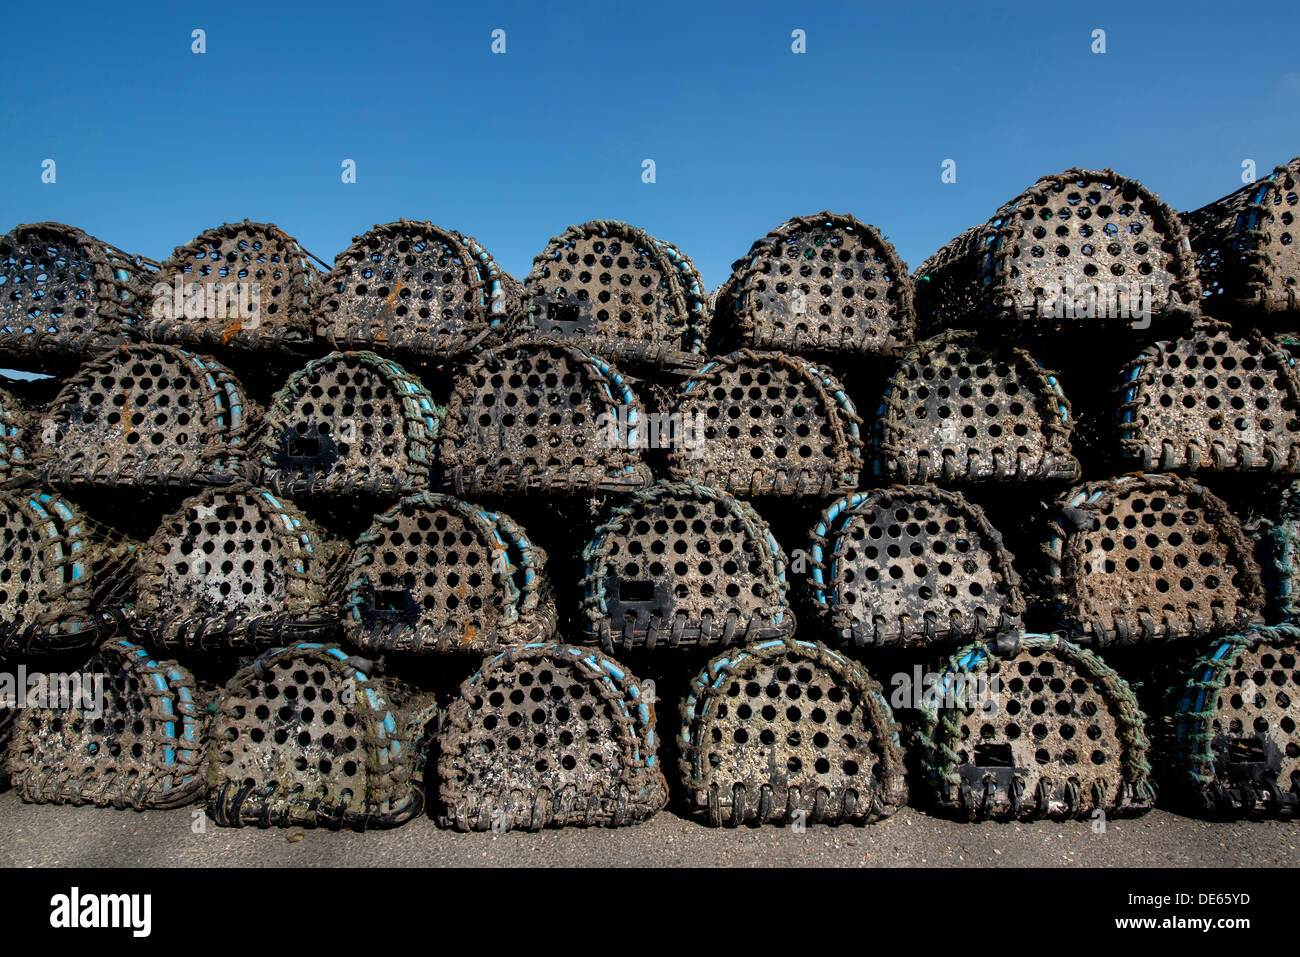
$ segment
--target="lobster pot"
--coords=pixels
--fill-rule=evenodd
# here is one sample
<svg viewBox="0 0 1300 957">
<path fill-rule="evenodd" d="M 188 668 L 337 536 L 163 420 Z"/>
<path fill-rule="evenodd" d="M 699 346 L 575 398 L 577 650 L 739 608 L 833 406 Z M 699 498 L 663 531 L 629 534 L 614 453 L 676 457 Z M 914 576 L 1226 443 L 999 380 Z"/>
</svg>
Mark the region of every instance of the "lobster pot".
<svg viewBox="0 0 1300 957">
<path fill-rule="evenodd" d="M 222 348 L 294 351 L 311 343 L 314 334 L 311 306 L 321 275 L 297 241 L 272 224 L 243 221 L 208 230 L 185 245 L 178 246 L 156 275 L 154 294 L 141 332 L 149 340 L 203 349 Z"/>
<path fill-rule="evenodd" d="M 646 444 L 639 401 L 622 377 L 608 363 L 585 350 L 553 338 L 519 340 L 485 353 L 461 376 L 448 404 L 445 436 L 440 446 L 441 483 L 457 494 L 543 491 L 560 493 L 629 490 L 647 487 L 653 479 L 639 452 Z"/>
<path fill-rule="evenodd" d="M 550 639 L 557 624 L 556 606 L 545 573 L 546 555 L 510 517 L 439 493 L 423 493 L 408 497 L 378 517 L 358 542 L 351 561 L 344 611 L 344 635 L 349 643 L 365 651 L 425 654 L 464 651 L 483 653 L 514 644 Z"/>
<path fill-rule="evenodd" d="M 1155 804 L 1144 719 L 1129 685 L 1094 654 L 1056 636 L 1009 633 L 986 645 L 976 644 L 962 650 L 948 664 L 938 683 L 922 695 L 921 717 L 922 761 L 939 807 L 972 820 L 1084 819 L 1101 812 L 1111 816 L 1140 813 Z"/>
<path fill-rule="evenodd" d="M 915 333 L 914 287 L 905 265 L 879 230 L 850 216 L 824 212 L 790 219 L 753 244 L 748 254 L 733 266 L 733 278 L 719 299 L 720 309 L 743 344 L 760 349 L 867 354 L 895 354 L 911 346 Z"/>
<path fill-rule="evenodd" d="M 678 246 L 665 240 L 655 238 L 655 243 L 666 256 L 676 271 L 686 298 L 688 314 L 693 316 L 701 346 L 708 334 L 713 314 L 711 302 L 701 274 L 691 259 L 685 255 Z M 688 363 L 692 368 L 698 363 L 692 358 Z"/>
<path fill-rule="evenodd" d="M 1121 453 L 1145 470 L 1187 470 L 1300 472 L 1300 381 L 1289 353 L 1258 334 L 1234 335 L 1225 323 L 1198 322 L 1184 339 L 1158 343 L 1147 349 L 1125 370 L 1119 417 Z"/>
<path fill-rule="evenodd" d="M 352 494 L 358 492 L 398 495 L 428 489 L 444 412 L 425 387 L 398 365 L 371 352 L 334 353 L 313 361 L 292 376 L 274 398 L 264 420 L 262 444 L 263 482 L 270 488 L 294 494 Z"/>
<path fill-rule="evenodd" d="M 500 292 L 496 296 L 502 303 L 501 308 L 494 311 L 517 321 L 522 315 L 524 287 L 522 282 L 513 275 L 498 267 L 500 287 Z"/>
<path fill-rule="evenodd" d="M 455 356 L 471 351 L 504 328 L 507 318 L 519 308 L 519 286 L 473 238 L 428 223 L 404 220 L 376 227 L 355 239 L 337 258 L 323 283 L 317 304 L 317 335 L 335 348 L 345 350 L 362 349 L 427 356 Z"/>
<path fill-rule="evenodd" d="M 56 494 L 35 489 L 0 493 L 0 651 L 28 654 L 88 647 L 99 635 L 94 608 L 97 545 L 79 509 Z"/>
<path fill-rule="evenodd" d="M 141 550 L 137 576 L 138 596 L 133 615 L 135 629 L 160 646 L 211 649 L 261 649 L 290 638 L 314 637 L 337 624 L 337 610 L 329 606 L 328 584 L 338 564 L 338 548 L 289 502 L 263 489 L 240 486 L 224 489 L 212 489 L 186 500 L 176 512 L 164 518 L 158 529 Z"/>
<path fill-rule="evenodd" d="M 0 388 L 0 482 L 10 479 L 29 471 L 30 461 L 27 450 L 30 445 L 30 437 L 27 433 L 30 426 L 30 418 L 20 402 L 14 395 Z"/>
<path fill-rule="evenodd" d="M 464 832 L 573 826 L 621 826 L 645 821 L 666 805 L 667 787 L 657 759 L 653 695 L 619 663 L 591 649 L 559 644 L 535 643 L 506 650 L 488 659 L 464 684 L 448 708 L 439 741 L 440 823 Z"/>
<path fill-rule="evenodd" d="M 1261 546 L 1259 551 L 1264 561 L 1264 578 L 1269 600 L 1269 611 L 1285 622 L 1300 620 L 1300 482 L 1294 482 L 1281 490 L 1275 521 L 1267 519 L 1261 521 L 1256 534 Z"/>
<path fill-rule="evenodd" d="M 1194 252 L 1203 288 L 1202 306 L 1208 311 L 1225 314 L 1262 315 L 1296 311 L 1300 306 L 1297 302 L 1297 285 L 1300 281 L 1300 249 L 1294 243 L 1300 191 L 1300 156 L 1271 174 L 1197 210 L 1182 214 Z"/>
<path fill-rule="evenodd" d="M 1261 626 L 1218 642 L 1190 671 L 1175 716 L 1174 737 L 1183 792 L 1201 809 L 1226 814 L 1274 815 L 1293 819 L 1300 805 L 1300 668 L 1300 629 L 1288 624 L 1271 627 Z"/>
<path fill-rule="evenodd" d="M 1145 328 L 1152 319 L 1194 308 L 1200 296 L 1192 251 L 1179 216 L 1140 183 L 1112 172 L 1073 169 L 1042 179 L 999 209 L 987 223 L 971 228 L 931 256 L 914 274 L 918 315 L 929 328 L 987 327 L 991 322 L 1018 320 L 1035 331 L 1058 328 L 1107 329 Z"/>
<path fill-rule="evenodd" d="M 50 357 L 82 355 L 120 341 L 140 324 L 151 296 L 152 274 L 158 264 L 141 257 L 131 255 L 66 224 L 48 222 L 19 226 L 0 238 L 0 354 Z"/>
<path fill-rule="evenodd" d="M 788 636 L 795 631 L 795 617 L 787 603 L 786 556 L 766 523 L 750 505 L 723 492 L 693 483 L 660 482 L 613 511 L 584 550 L 583 607 L 587 640 L 608 649 L 667 646 L 726 646 Z"/>
<path fill-rule="evenodd" d="M 692 811 L 711 826 L 797 822 L 868 823 L 890 816 L 907 801 L 900 733 L 878 683 L 855 663 L 818 643 L 789 638 L 758 643 L 717 657 L 696 677 L 682 706 L 681 771 Z"/>
<path fill-rule="evenodd" d="M 246 465 L 243 448 L 249 428 L 248 408 L 241 385 L 228 370 L 216 362 L 173 346 L 133 345 L 114 349 L 85 364 L 64 386 L 40 419 L 33 469 L 49 482 L 62 485 L 181 487 L 199 484 L 228 484 L 240 478 Z"/>
<path fill-rule="evenodd" d="M 617 221 L 593 221 L 569 228 L 554 238 L 537 258 L 524 284 L 525 328 L 545 334 L 559 334 L 606 358 L 679 370 L 698 368 L 703 361 L 702 351 L 708 323 L 707 295 L 695 266 L 675 245 L 657 239 L 640 229 Z"/>
<path fill-rule="evenodd" d="M 838 641 L 860 646 L 927 646 L 986 637 L 1019 624 L 1026 607 L 1020 581 L 1000 533 L 989 523 L 982 509 L 956 493 L 929 486 L 897 486 L 852 494 L 829 505 L 813 530 L 809 564 L 813 608 Z"/>
<path fill-rule="evenodd" d="M 1264 603 L 1263 586 L 1253 547 L 1225 503 L 1202 487 L 1173 475 L 1133 475 L 1075 487 L 1058 502 L 1057 515 L 1048 529 L 1048 586 L 1054 594 L 1060 619 L 1077 640 L 1099 647 L 1188 638 L 1235 631 L 1261 616 Z"/>
<path fill-rule="evenodd" d="M 736 279 L 734 274 L 709 294 L 707 302 L 709 313 L 713 318 L 713 326 L 712 331 L 715 337 L 721 332 L 724 321 L 730 317 L 731 301 L 734 294 Z"/>
<path fill-rule="evenodd" d="M 1280 333 L 1271 337 L 1271 342 L 1283 350 L 1289 357 L 1294 358 L 1300 346 L 1300 334 L 1296 333 Z"/>
<path fill-rule="evenodd" d="M 191 673 L 173 661 L 157 661 L 144 649 L 120 638 L 105 643 L 77 674 L 44 677 L 36 692 L 42 699 L 19 710 L 5 767 L 24 802 L 108 806 L 138 810 L 174 808 L 196 802 L 203 794 L 202 766 L 207 746 L 207 719 L 204 700 Z"/>
<path fill-rule="evenodd" d="M 886 386 L 875 433 L 874 474 L 898 482 L 1017 482 L 1039 480 L 1077 481 L 1081 468 L 1071 449 L 1073 421 L 1070 408 L 1054 373 L 1045 369 L 1023 349 L 977 342 L 971 333 L 950 332 L 922 343 L 904 358 Z"/>
<path fill-rule="evenodd" d="M 230 680 L 216 703 L 206 775 L 208 815 L 220 826 L 377 828 L 398 826 L 420 815 L 424 807 L 423 781 L 425 753 L 437 727 L 437 711 L 432 695 L 415 691 L 394 679 L 376 676 L 374 663 L 351 656 L 333 644 L 302 643 L 264 653 Z"/>
<path fill-rule="evenodd" d="M 673 478 L 697 481 L 738 495 L 830 496 L 857 488 L 862 467 L 861 419 L 839 379 L 801 358 L 743 350 L 708 363 L 684 386 L 669 422 L 648 422 L 654 445 L 670 447 L 669 468 Z"/>
</svg>

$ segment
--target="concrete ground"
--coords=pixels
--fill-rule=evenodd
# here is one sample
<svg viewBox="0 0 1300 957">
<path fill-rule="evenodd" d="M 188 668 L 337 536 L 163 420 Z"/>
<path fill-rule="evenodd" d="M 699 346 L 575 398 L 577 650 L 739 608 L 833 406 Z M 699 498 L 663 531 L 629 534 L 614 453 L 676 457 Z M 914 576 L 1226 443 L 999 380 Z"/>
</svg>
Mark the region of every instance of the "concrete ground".
<svg viewBox="0 0 1300 957">
<path fill-rule="evenodd" d="M 1109 821 L 1104 833 L 1094 833 L 1090 823 L 971 824 L 938 818 L 907 808 L 880 824 L 863 828 L 811 826 L 802 834 L 785 827 L 726 830 L 708 828 L 665 811 L 643 825 L 618 829 L 564 829 L 539 833 L 465 834 L 440 830 L 426 817 L 393 831 L 365 833 L 218 828 L 194 808 L 140 813 L 108 809 L 26 805 L 11 791 L 0 796 L 0 867 L 191 866 L 195 867 L 318 866 L 684 866 L 707 867 L 799 866 L 970 866 L 1300 867 L 1300 824 L 1276 822 L 1209 822 L 1156 810 L 1140 818 Z"/>
</svg>

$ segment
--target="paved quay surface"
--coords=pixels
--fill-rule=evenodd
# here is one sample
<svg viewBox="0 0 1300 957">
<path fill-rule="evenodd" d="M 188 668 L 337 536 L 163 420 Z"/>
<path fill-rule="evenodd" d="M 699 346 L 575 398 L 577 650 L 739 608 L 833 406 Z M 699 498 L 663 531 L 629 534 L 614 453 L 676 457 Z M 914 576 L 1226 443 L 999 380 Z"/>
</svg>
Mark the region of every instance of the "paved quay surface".
<svg viewBox="0 0 1300 957">
<path fill-rule="evenodd" d="M 562 829 L 538 833 L 466 834 L 440 830 L 426 817 L 394 830 L 357 833 L 293 829 L 225 829 L 194 813 L 198 808 L 144 812 L 23 804 L 12 791 L 0 796 L 0 867 L 190 866 L 194 867 L 321 866 L 408 867 L 449 866 L 648 866 L 729 867 L 808 866 L 816 867 L 973 866 L 1300 867 L 1300 827 L 1286 822 L 1211 822 L 1155 810 L 1142 817 L 1108 821 L 1105 833 L 1094 833 L 1089 822 L 965 823 L 932 816 L 907 807 L 883 823 L 867 827 L 810 826 L 801 834 L 785 827 L 712 829 L 665 811 L 643 825 L 616 829 Z"/>
</svg>

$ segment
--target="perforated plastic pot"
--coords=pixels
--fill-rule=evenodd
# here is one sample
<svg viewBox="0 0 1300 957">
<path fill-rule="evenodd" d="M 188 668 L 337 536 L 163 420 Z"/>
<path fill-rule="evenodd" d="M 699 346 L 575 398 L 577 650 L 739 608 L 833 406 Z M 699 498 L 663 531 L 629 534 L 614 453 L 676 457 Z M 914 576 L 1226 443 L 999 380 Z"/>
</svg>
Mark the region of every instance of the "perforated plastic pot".
<svg viewBox="0 0 1300 957">
<path fill-rule="evenodd" d="M 449 705 L 440 739 L 439 776 L 441 782 L 439 823 L 459 830 L 498 831 L 570 826 L 617 826 L 641 822 L 665 806 L 668 790 L 656 756 L 654 701 L 624 666 L 591 649 L 558 644 L 534 643 L 506 650 L 491 658 L 461 686 L 459 696 Z"/>
<path fill-rule="evenodd" d="M 691 261 L 674 246 L 623 222 L 597 220 L 571 227 L 552 240 L 537 258 L 524 284 L 525 329 L 563 336 L 608 359 L 680 369 L 696 368 L 704 361 L 701 351 L 707 330 L 707 297 L 698 273 Z"/>
<path fill-rule="evenodd" d="M 733 276 L 721 307 L 744 343 L 760 349 L 875 354 L 891 354 L 911 346 L 916 324 L 912 281 L 903 262 L 877 228 L 847 215 L 824 213 L 790 219 L 754 243 L 747 255 L 733 266 Z"/>
<path fill-rule="evenodd" d="M 686 299 L 688 314 L 692 315 L 695 326 L 695 334 L 702 345 L 707 337 L 713 313 L 712 305 L 701 275 L 694 263 L 678 246 L 666 240 L 654 238 L 654 242 L 676 270 Z M 687 361 L 693 367 L 696 361 L 692 358 Z"/>
<path fill-rule="evenodd" d="M 239 382 L 219 363 L 173 346 L 134 345 L 117 347 L 88 362 L 69 380 L 40 418 L 33 467 L 47 481 L 65 485 L 178 486 L 233 483 L 243 476 L 246 466 L 243 446 L 249 430 L 248 406 Z"/>
<path fill-rule="evenodd" d="M 972 645 L 954 656 L 937 684 L 921 699 L 923 761 L 940 808 L 971 819 L 1063 819 L 1140 813 L 1154 805 L 1144 717 L 1128 684 L 1096 655 L 1054 636 L 1009 633 L 986 645 Z"/>
<path fill-rule="evenodd" d="M 501 331 L 509 315 L 519 310 L 519 284 L 504 273 L 488 253 L 472 238 L 430 223 L 404 220 L 378 226 L 353 240 L 352 245 L 337 256 L 332 270 L 325 278 L 316 307 L 318 316 L 318 335 L 337 349 L 371 349 L 383 353 L 397 352 L 433 356 L 455 356 L 471 351 Z"/>
<path fill-rule="evenodd" d="M 723 320 L 729 319 L 736 282 L 736 277 L 734 273 L 709 294 L 707 302 L 710 314 L 715 318 L 711 331 L 715 335 L 721 331 L 720 324 Z"/>
<path fill-rule="evenodd" d="M 156 532 L 141 549 L 137 577 L 138 596 L 132 615 L 135 629 L 162 647 L 229 649 L 256 649 L 320 634 L 338 623 L 337 609 L 330 605 L 329 583 L 340 558 L 340 550 L 288 501 L 264 489 L 239 486 L 227 489 L 213 489 L 186 500 L 176 512 L 164 518 Z"/>
<path fill-rule="evenodd" d="M 859 645 L 922 646 L 985 637 L 1018 624 L 1026 608 L 1019 579 L 1000 533 L 990 525 L 982 509 L 957 494 L 930 486 L 895 486 L 885 489 L 852 494 L 829 505 L 813 530 L 809 561 L 813 607 L 838 640 Z"/>
<path fill-rule="evenodd" d="M 193 675 L 175 662 L 154 660 L 146 650 L 122 639 L 108 641 L 75 675 L 44 676 L 42 687 L 49 700 L 18 710 L 11 747 L 5 763 L 14 787 L 25 802 L 109 806 L 139 810 L 180 807 L 198 800 L 203 792 L 202 763 L 206 752 L 208 715 Z"/>
<path fill-rule="evenodd" d="M 0 650 L 28 652 L 56 651 L 90 646 L 98 635 L 98 625 L 92 606 L 95 578 L 96 545 L 78 509 L 58 495 L 38 490 L 0 491 Z"/>
<path fill-rule="evenodd" d="M 857 488 L 862 466 L 861 420 L 839 379 L 805 360 L 776 353 L 742 350 L 708 363 L 684 386 L 674 410 L 681 439 L 670 443 L 669 468 L 674 478 L 696 481 L 738 495 L 771 495 L 826 496 Z"/>
<path fill-rule="evenodd" d="M 1054 373 L 1045 369 L 1023 349 L 979 343 L 971 333 L 952 331 L 920 344 L 904 358 L 887 385 L 875 429 L 873 465 L 876 474 L 899 482 L 1077 480 L 1081 468 L 1071 449 L 1073 422 L 1071 410 Z"/>
<path fill-rule="evenodd" d="M 30 458 L 27 450 L 30 445 L 31 438 L 28 434 L 30 423 L 30 417 L 19 401 L 11 393 L 0 389 L 0 481 L 12 478 L 30 470 Z"/>
<path fill-rule="evenodd" d="M 523 283 L 513 275 L 498 267 L 500 289 L 494 289 L 491 295 L 492 303 L 488 310 L 494 314 L 501 314 L 505 316 L 498 327 L 509 326 L 517 327 L 522 318 Z M 499 300 L 501 305 L 498 309 L 496 304 Z"/>
<path fill-rule="evenodd" d="M 1195 665 L 1187 679 L 1175 717 L 1175 742 L 1184 791 L 1199 808 L 1227 814 L 1277 815 L 1293 819 L 1300 805 L 1300 674 L 1300 629 L 1290 623 L 1271 627 L 1262 626 L 1218 642 Z"/>
<path fill-rule="evenodd" d="M 758 643 L 717 657 L 697 676 L 682 704 L 681 771 L 693 811 L 713 826 L 774 823 L 869 823 L 893 814 L 907 799 L 902 750 L 892 712 L 877 682 L 856 664 L 821 644 L 789 638 Z"/>
<path fill-rule="evenodd" d="M 344 612 L 344 634 L 349 642 L 364 651 L 392 651 L 422 654 L 461 651 L 485 652 L 514 644 L 551 638 L 556 625 L 557 611 L 545 574 L 546 556 L 508 516 L 445 495 L 426 493 L 409 497 L 381 515 L 357 543 L 351 560 Z"/>
<path fill-rule="evenodd" d="M 587 640 L 605 647 L 726 646 L 793 634 L 796 620 L 787 603 L 786 556 L 764 520 L 746 503 L 723 492 L 689 482 L 660 482 L 614 510 L 584 550 L 583 605 Z"/>
<path fill-rule="evenodd" d="M 73 227 L 59 223 L 47 222 L 18 226 L 0 239 L 0 351 L 12 354 L 80 355 L 122 340 L 139 323 L 149 301 L 153 270 L 159 265 L 143 257 L 130 255 Z"/>
<path fill-rule="evenodd" d="M 373 662 L 350 656 L 334 645 L 302 643 L 265 653 L 229 681 L 216 704 L 207 769 L 208 814 L 220 826 L 375 828 L 395 827 L 419 816 L 424 807 L 423 781 L 426 752 L 436 731 L 438 715 L 431 695 L 417 691 L 391 678 L 377 675 Z"/>
<path fill-rule="evenodd" d="M 1150 346 L 1126 369 L 1120 389 L 1120 445 L 1122 453 L 1146 470 L 1187 470 L 1300 472 L 1300 379 L 1290 354 L 1259 334 L 1234 335 L 1225 323 L 1200 322 L 1183 338 Z"/>
<path fill-rule="evenodd" d="M 1197 210 L 1181 214 L 1196 255 L 1196 263 L 1204 289 L 1203 307 L 1214 312 L 1235 309 L 1257 314 L 1297 311 L 1297 285 L 1300 281 L 1300 248 L 1295 243 L 1297 206 L 1300 202 L 1300 156 L 1270 174 Z"/>
<path fill-rule="evenodd" d="M 311 305 L 321 274 L 310 261 L 311 254 L 274 224 L 245 221 L 209 229 L 185 245 L 179 245 L 154 278 L 154 294 L 141 332 L 150 340 L 203 349 L 218 347 L 246 349 L 298 350 L 310 343 L 314 334 Z"/>
<path fill-rule="evenodd" d="M 1264 563 L 1264 578 L 1269 597 L 1270 611 L 1286 622 L 1300 619 L 1300 482 L 1294 482 L 1281 490 L 1276 517 L 1264 517 L 1255 533 L 1261 542 L 1261 556 Z"/>
<path fill-rule="evenodd" d="M 1047 545 L 1048 583 L 1056 599 L 1059 617 L 1077 639 L 1101 647 L 1229 633 L 1258 620 L 1265 604 L 1260 572 L 1251 544 L 1225 503 L 1202 487 L 1179 477 L 1137 474 L 1081 486 L 1067 493 L 1058 503 Z"/>
<path fill-rule="evenodd" d="M 1043 179 L 1000 208 L 987 223 L 970 229 L 935 253 L 914 272 L 918 316 L 927 317 L 932 328 L 968 328 L 1002 320 L 1024 320 L 1030 329 L 1070 327 L 1102 331 L 1143 327 L 1167 314 L 1185 314 L 1198 302 L 1200 290 L 1188 237 L 1179 216 L 1140 183 L 1112 172 L 1072 169 Z"/>
<path fill-rule="evenodd" d="M 457 494 L 540 491 L 559 493 L 643 488 L 653 480 L 649 468 L 641 462 L 639 431 L 644 417 L 637 398 L 614 367 L 579 347 L 553 338 L 522 339 L 483 354 L 459 379 L 450 400 L 439 455 L 442 485 Z"/>
<path fill-rule="evenodd" d="M 427 388 L 392 361 L 369 352 L 335 353 L 315 360 L 293 375 L 275 396 L 265 416 L 262 443 L 263 482 L 270 488 L 294 494 L 351 494 L 359 492 L 398 494 L 428 489 L 445 409 L 435 404 Z"/>
</svg>

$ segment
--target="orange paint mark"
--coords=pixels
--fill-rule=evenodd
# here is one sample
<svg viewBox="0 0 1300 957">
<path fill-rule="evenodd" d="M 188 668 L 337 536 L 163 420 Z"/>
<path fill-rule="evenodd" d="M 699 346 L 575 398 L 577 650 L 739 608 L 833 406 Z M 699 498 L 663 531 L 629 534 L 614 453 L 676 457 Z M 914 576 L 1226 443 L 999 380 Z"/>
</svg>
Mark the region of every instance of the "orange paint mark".
<svg viewBox="0 0 1300 957">
<path fill-rule="evenodd" d="M 403 281 L 398 278 L 394 288 L 386 298 L 385 303 L 391 308 L 393 307 L 399 294 L 404 287 Z"/>
<path fill-rule="evenodd" d="M 132 392 L 128 391 L 124 398 L 123 413 L 122 423 L 123 428 L 122 446 L 124 450 L 129 440 L 131 435 L 135 434 L 132 421 L 133 415 L 132 411 L 133 405 L 133 397 Z"/>
</svg>

